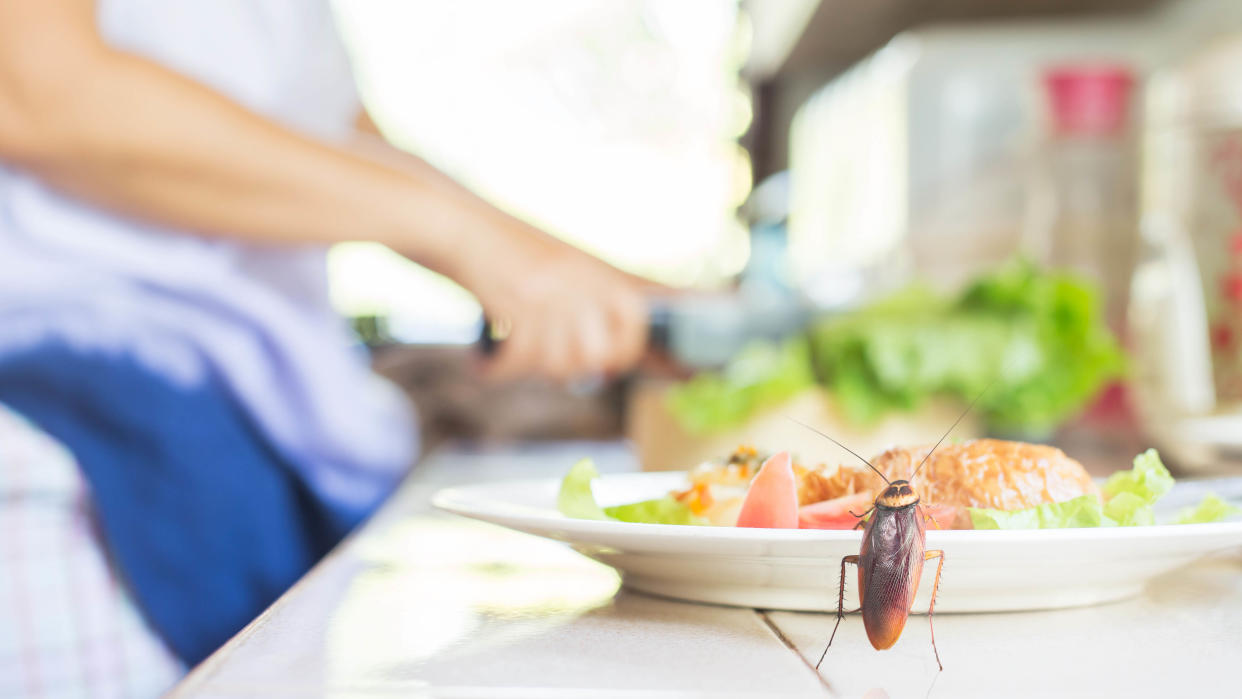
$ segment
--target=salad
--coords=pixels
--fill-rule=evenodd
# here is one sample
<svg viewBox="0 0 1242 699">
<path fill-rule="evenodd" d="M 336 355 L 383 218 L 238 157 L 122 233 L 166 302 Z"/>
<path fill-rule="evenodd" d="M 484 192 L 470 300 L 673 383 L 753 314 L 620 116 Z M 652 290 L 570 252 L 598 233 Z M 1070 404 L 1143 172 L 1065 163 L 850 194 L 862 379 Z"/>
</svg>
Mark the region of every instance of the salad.
<svg viewBox="0 0 1242 699">
<path fill-rule="evenodd" d="M 741 447 L 722 462 L 704 464 L 688 473 L 687 487 L 653 499 L 607 507 L 598 506 L 590 486 L 598 474 L 590 459 L 577 462 L 563 479 L 558 496 L 558 510 L 568 517 L 638 523 L 775 528 L 853 529 L 874 501 L 875 490 L 863 486 L 880 482 L 878 476 L 852 467 L 806 467 L 785 451 L 763 459 L 753 447 Z M 998 492 L 993 483 L 979 483 L 980 489 L 959 492 L 937 504 L 926 495 L 937 490 L 933 481 L 914 486 L 925 497 L 921 506 L 932 527 L 966 529 L 1026 529 L 1207 523 L 1242 514 L 1242 510 L 1211 494 L 1196 506 L 1157 521 L 1155 506 L 1175 482 L 1154 448 L 1135 456 L 1131 469 L 1113 474 L 1098 488 L 1084 473 L 1078 481 L 1079 495 L 1014 509 L 970 506 Z M 968 465 L 978 470 L 980 452 L 999 454 L 1009 461 L 1002 468 L 1014 468 L 1022 454 L 1038 456 L 1029 468 L 1047 470 L 1047 482 L 1063 490 L 1068 472 L 1073 480 L 1081 466 L 1061 453 L 1061 466 L 1050 467 L 1046 452 L 1060 452 L 1050 447 L 994 440 L 976 440 L 959 446 L 973 451 Z M 952 471 L 955 446 L 950 445 L 929 464 L 945 475 Z M 1002 489 L 997 497 L 1008 498 L 1013 494 Z M 872 460 L 883 464 L 882 458 L 901 451 L 897 450 Z M 894 468 L 909 471 L 905 461 Z M 1047 493 L 1054 488 L 1045 484 L 1040 492 Z"/>
</svg>

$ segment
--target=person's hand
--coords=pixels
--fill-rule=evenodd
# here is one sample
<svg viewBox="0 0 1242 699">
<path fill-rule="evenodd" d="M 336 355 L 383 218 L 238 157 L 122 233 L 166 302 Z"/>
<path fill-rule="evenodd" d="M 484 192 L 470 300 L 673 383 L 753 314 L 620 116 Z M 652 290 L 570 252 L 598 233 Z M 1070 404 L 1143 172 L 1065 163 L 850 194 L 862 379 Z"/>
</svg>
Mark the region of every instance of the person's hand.
<svg viewBox="0 0 1242 699">
<path fill-rule="evenodd" d="M 596 374 L 614 374 L 630 368 L 643 357 L 647 343 L 648 317 L 646 283 L 572 247 L 538 233 L 521 231 L 506 237 L 486 254 L 476 257 L 465 276 L 466 286 L 477 296 L 490 320 L 506 333 L 495 358 L 488 364 L 489 375 L 504 379 L 536 374 L 563 381 Z"/>
</svg>

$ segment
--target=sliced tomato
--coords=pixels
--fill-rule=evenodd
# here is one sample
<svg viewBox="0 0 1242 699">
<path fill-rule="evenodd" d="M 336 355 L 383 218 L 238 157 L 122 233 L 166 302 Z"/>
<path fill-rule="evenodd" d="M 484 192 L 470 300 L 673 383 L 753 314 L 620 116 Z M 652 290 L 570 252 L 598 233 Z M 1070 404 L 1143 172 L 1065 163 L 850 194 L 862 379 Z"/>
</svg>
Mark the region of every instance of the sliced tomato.
<svg viewBox="0 0 1242 699">
<path fill-rule="evenodd" d="M 929 518 L 925 522 L 925 529 L 929 531 L 939 529 L 945 530 L 957 528 L 958 518 L 962 511 L 959 507 L 947 505 L 921 505 L 924 517 Z"/>
<path fill-rule="evenodd" d="M 800 528 L 825 529 L 852 529 L 860 520 L 854 513 L 862 514 L 872 507 L 875 495 L 867 492 L 861 492 L 802 506 L 798 512 L 798 524 Z"/>
<path fill-rule="evenodd" d="M 781 452 L 772 456 L 764 463 L 751 483 L 742 504 L 736 526 L 756 528 L 798 528 L 797 482 L 792 467 L 792 460 L 789 452 Z"/>
</svg>

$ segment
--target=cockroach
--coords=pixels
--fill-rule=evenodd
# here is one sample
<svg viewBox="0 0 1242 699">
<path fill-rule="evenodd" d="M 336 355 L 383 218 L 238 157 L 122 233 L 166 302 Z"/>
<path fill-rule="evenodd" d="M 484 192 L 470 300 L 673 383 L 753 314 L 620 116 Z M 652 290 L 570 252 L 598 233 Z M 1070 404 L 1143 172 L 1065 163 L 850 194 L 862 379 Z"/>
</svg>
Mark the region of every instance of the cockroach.
<svg viewBox="0 0 1242 699">
<path fill-rule="evenodd" d="M 847 564 L 855 564 L 858 574 L 860 608 L 868 640 L 876 650 L 885 650 L 892 647 L 900 637 L 915 599 L 925 562 L 934 559 L 938 561 L 928 613 L 932 647 L 939 669 L 944 670 L 935 643 L 932 618 L 945 558 L 943 550 L 926 550 L 925 545 L 925 515 L 912 482 L 923 465 L 982 397 L 982 392 L 944 434 L 907 478 L 891 481 L 877 468 L 863 457 L 823 432 L 804 425 L 858 458 L 884 480 L 886 487 L 876 498 L 872 507 L 862 514 L 850 513 L 859 518 L 858 526 L 864 527 L 859 554 L 843 556 L 841 563 L 837 618 L 830 639 L 815 667 L 819 670 L 844 616 L 844 594 Z"/>
</svg>

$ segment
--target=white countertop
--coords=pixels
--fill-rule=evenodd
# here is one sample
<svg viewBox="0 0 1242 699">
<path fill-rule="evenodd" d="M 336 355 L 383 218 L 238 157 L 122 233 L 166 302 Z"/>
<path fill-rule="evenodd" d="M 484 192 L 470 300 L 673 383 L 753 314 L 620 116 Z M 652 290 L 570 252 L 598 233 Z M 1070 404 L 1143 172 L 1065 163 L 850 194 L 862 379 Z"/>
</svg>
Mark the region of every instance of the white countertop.
<svg viewBox="0 0 1242 699">
<path fill-rule="evenodd" d="M 1230 694 L 1236 687 L 1236 668 L 1242 660 L 1242 551 L 1229 551 L 1159 580 L 1136 599 L 1099 607 L 1027 613 L 936 615 L 936 635 L 945 671 L 936 673 L 925 616 L 913 615 L 900 641 L 891 651 L 877 652 L 868 645 L 857 615 L 847 616 L 819 675 L 811 669 L 832 627 L 833 615 L 761 611 L 676 602 L 624 591 L 615 572 L 554 542 L 434 512 L 427 502 L 434 491 L 448 485 L 497 479 L 560 476 L 576 458 L 591 455 L 604 473 L 635 469 L 631 454 L 620 444 L 572 443 L 474 450 L 442 449 L 420 465 L 384 509 L 242 632 L 189 675 L 172 693 L 178 697 L 316 696 L 490 697 L 823 697 L 1174 696 Z"/>
</svg>

